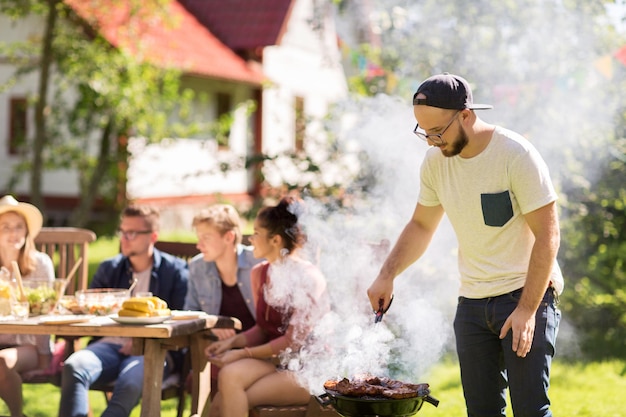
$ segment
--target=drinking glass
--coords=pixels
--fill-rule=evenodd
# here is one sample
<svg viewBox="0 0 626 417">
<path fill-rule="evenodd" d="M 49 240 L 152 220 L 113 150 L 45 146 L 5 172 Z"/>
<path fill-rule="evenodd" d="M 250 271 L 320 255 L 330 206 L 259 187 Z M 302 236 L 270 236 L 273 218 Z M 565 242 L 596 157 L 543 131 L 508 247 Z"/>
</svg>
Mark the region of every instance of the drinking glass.
<svg viewBox="0 0 626 417">
<path fill-rule="evenodd" d="M 12 314 L 15 320 L 26 320 L 29 316 L 29 310 L 30 306 L 28 301 L 14 301 L 11 306 Z"/>
<path fill-rule="evenodd" d="M 149 291 L 145 291 L 141 292 L 137 292 L 135 296 L 138 297 L 152 297 L 153 295 L 153 293 Z"/>
</svg>

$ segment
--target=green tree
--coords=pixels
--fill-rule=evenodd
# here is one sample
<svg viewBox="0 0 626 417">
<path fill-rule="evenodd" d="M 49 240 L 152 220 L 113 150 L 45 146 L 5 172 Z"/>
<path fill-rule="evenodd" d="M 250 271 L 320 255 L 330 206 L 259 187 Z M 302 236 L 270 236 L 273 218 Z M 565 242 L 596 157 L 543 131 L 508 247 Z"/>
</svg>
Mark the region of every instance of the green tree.
<svg viewBox="0 0 626 417">
<path fill-rule="evenodd" d="M 85 225 L 96 200 L 100 199 L 115 209 L 125 203 L 125 167 L 128 156 L 124 140 L 131 135 L 145 137 L 152 141 L 189 134 L 200 129 L 200 125 L 187 120 L 188 124 L 183 125 L 193 97 L 192 93 L 181 88 L 181 74 L 178 70 L 162 68 L 139 58 L 140 44 L 124 49 L 115 49 L 99 34 L 97 25 L 82 21 L 62 0 L 35 0 L 28 2 L 16 0 L 1 0 L 0 5 L 2 11 L 16 20 L 35 15 L 43 16 L 45 23 L 41 38 L 3 46 L 4 53 L 12 57 L 17 66 L 14 78 L 4 85 L 8 89 L 17 79 L 32 72 L 39 73 L 38 94 L 30 99 L 35 109 L 35 134 L 30 147 L 28 142 L 23 150 L 24 158 L 9 185 L 14 184 L 20 174 L 29 172 L 31 201 L 43 209 L 41 178 L 45 171 L 63 168 L 72 168 L 80 172 L 80 204 L 71 215 L 70 224 L 77 226 Z M 128 0 L 132 11 L 127 22 L 128 30 L 133 30 L 132 19 L 144 19 L 148 16 L 161 19 L 162 24 L 177 24 L 169 21 L 165 13 L 164 0 Z M 177 115 L 180 122 L 173 121 L 171 117 Z"/>
<path fill-rule="evenodd" d="M 626 139 L 625 132 L 626 118 L 621 117 L 617 139 L 608 145 L 608 154 L 595 181 L 573 181 L 567 195 L 567 201 L 564 207 L 566 220 L 562 225 L 563 247 L 561 254 L 564 272 L 568 280 L 569 290 L 563 301 L 563 308 L 578 328 L 584 330 L 581 339 L 583 350 L 595 358 L 610 356 L 624 357 L 624 341 L 626 337 L 626 192 Z"/>
</svg>

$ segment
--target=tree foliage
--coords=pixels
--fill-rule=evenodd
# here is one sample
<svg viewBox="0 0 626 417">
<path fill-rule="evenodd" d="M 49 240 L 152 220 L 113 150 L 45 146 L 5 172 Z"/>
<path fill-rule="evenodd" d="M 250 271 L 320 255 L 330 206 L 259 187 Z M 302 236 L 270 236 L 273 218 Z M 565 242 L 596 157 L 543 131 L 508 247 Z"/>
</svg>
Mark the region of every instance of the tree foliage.
<svg viewBox="0 0 626 417">
<path fill-rule="evenodd" d="M 45 210 L 41 196 L 41 177 L 44 170 L 73 169 L 80 173 L 80 204 L 72 214 L 70 223 L 76 226 L 86 225 L 90 213 L 98 200 L 114 210 L 125 203 L 125 167 L 128 156 L 124 141 L 129 135 L 142 136 L 154 142 L 166 137 L 182 136 L 200 128 L 198 124 L 184 119 L 194 95 L 181 89 L 181 74 L 177 70 L 161 68 L 142 60 L 125 50 L 113 48 L 98 32 L 97 28 L 82 21 L 60 0 L 33 0 L 29 2 L 2 0 L 2 11 L 17 20 L 39 14 L 47 17 L 41 38 L 3 46 L 17 65 L 15 76 L 6 86 L 10 85 L 31 72 L 48 75 L 39 77 L 39 93 L 30 99 L 35 104 L 36 136 L 23 148 L 23 160 L 8 185 L 15 184 L 19 176 L 27 172 L 31 175 L 31 195 L 33 202 Z M 167 22 L 161 0 L 142 1 L 128 0 L 144 14 L 151 13 Z"/>
<path fill-rule="evenodd" d="M 568 199 L 563 211 L 566 219 L 563 223 L 563 242 L 561 256 L 564 271 L 568 280 L 568 291 L 563 299 L 563 308 L 580 329 L 584 331 L 581 338 L 584 351 L 595 357 L 614 355 L 623 357 L 626 332 L 626 214 L 626 138 L 622 136 L 609 146 L 612 151 L 605 161 L 598 179 L 586 185 L 582 184 L 571 188 L 568 193 Z M 625 123 L 621 120 L 622 130 Z"/>
</svg>

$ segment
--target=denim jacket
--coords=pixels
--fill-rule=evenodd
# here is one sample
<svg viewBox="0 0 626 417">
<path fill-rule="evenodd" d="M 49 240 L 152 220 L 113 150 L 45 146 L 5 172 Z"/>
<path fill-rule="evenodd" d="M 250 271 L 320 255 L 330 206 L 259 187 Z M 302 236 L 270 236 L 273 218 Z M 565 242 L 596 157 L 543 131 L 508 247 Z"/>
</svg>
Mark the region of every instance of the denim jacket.
<svg viewBox="0 0 626 417">
<path fill-rule="evenodd" d="M 207 262 L 203 260 L 203 254 L 198 254 L 189 263 L 189 285 L 187 295 L 185 302 L 185 310 L 203 311 L 208 314 L 219 315 L 222 299 L 222 282 L 218 271 L 215 262 Z M 241 245 L 237 245 L 237 284 L 247 305 L 248 309 L 254 317 L 256 317 L 250 280 L 250 273 L 253 266 L 262 261 L 262 259 L 255 259 L 253 255 L 253 248 L 248 246 Z"/>
</svg>

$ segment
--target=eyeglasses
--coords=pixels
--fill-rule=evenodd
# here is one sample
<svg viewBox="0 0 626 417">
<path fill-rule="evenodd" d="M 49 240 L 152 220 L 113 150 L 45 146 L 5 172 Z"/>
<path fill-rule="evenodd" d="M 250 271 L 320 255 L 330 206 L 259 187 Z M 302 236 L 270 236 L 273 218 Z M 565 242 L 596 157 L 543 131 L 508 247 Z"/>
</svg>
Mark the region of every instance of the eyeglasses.
<svg viewBox="0 0 626 417">
<path fill-rule="evenodd" d="M 416 124 L 415 129 L 414 127 L 413 133 L 419 138 L 427 142 L 430 141 L 436 146 L 440 146 L 446 143 L 442 138 L 443 135 L 446 131 L 456 119 L 460 111 L 457 111 L 451 120 L 441 132 L 437 134 L 428 134 Z"/>
<path fill-rule="evenodd" d="M 151 230 L 133 231 L 124 231 L 120 229 L 116 230 L 116 234 L 119 238 L 123 238 L 130 241 L 134 240 L 138 235 L 145 234 L 149 234 L 153 232 Z"/>
</svg>

